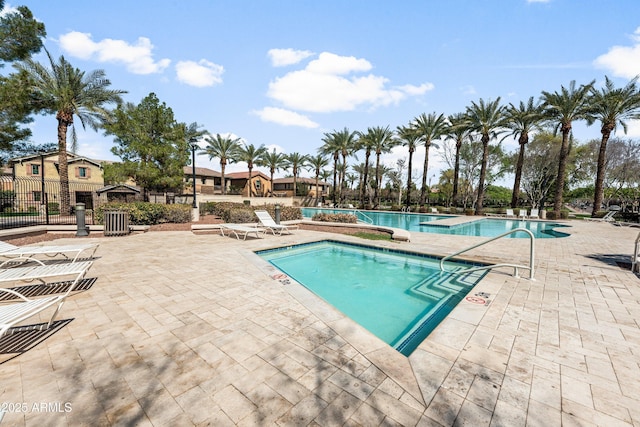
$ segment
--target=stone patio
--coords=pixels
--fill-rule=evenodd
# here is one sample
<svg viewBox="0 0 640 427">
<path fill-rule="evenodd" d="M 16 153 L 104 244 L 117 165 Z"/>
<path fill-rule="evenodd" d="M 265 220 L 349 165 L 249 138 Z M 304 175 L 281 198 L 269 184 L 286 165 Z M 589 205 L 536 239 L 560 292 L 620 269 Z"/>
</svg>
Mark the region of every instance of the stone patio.
<svg viewBox="0 0 640 427">
<path fill-rule="evenodd" d="M 69 297 L 58 318 L 74 320 L 38 346 L 0 364 L 0 400 L 8 410 L 1 425 L 60 426 L 134 425 L 139 426 L 236 425 L 459 426 L 549 426 L 553 425 L 616 426 L 640 425 L 640 278 L 615 263 L 629 261 L 639 229 L 572 220 L 568 238 L 536 240 L 536 280 L 513 277 L 510 268 L 490 272 L 469 294 L 483 294 L 486 305 L 464 300 L 408 359 L 294 282 L 281 281 L 276 270 L 254 254 L 256 250 L 329 238 L 442 255 L 449 254 L 484 239 L 411 232 L 411 242 L 370 242 L 348 236 L 301 230 L 287 236 L 271 236 L 243 241 L 214 234 L 196 235 L 190 232 L 152 232 L 124 237 L 82 239 L 101 243 L 90 276 L 99 278 L 92 288 Z M 528 262 L 529 239 L 504 239 L 470 252 L 464 258 L 492 262 Z M 59 239 L 56 244 L 73 243 L 76 239 Z"/>
</svg>

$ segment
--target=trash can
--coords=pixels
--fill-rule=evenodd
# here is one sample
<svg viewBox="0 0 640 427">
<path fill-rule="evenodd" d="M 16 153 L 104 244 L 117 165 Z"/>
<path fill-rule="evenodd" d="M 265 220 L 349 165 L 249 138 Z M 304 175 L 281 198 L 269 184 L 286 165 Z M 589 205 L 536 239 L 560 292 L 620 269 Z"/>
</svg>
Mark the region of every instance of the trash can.
<svg viewBox="0 0 640 427">
<path fill-rule="evenodd" d="M 130 233 L 129 220 L 129 214 L 127 211 L 117 210 L 108 210 L 104 212 L 104 236 L 118 236 L 127 235 Z"/>
</svg>

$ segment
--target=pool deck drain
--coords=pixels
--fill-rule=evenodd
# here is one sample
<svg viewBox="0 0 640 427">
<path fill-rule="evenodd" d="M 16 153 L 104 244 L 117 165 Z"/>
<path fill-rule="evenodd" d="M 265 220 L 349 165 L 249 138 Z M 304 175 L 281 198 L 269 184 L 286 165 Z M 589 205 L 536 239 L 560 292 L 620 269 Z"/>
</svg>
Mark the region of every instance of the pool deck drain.
<svg viewBox="0 0 640 427">
<path fill-rule="evenodd" d="M 87 238 L 101 244 L 89 276 L 98 278 L 92 288 L 69 298 L 58 318 L 73 320 L 34 348 L 0 365 L 2 402 L 13 403 L 4 414 L 5 425 L 346 425 L 585 425 L 629 426 L 640 424 L 640 278 L 615 264 L 629 260 L 638 230 L 604 224 L 572 221 L 569 238 L 536 240 L 536 281 L 512 277 L 506 272 L 490 272 L 469 295 L 490 300 L 490 305 L 463 301 L 407 359 L 296 283 L 285 284 L 269 276 L 278 272 L 255 265 L 256 250 L 329 238 L 363 242 L 353 237 L 301 230 L 291 235 L 241 241 L 218 235 L 198 235 L 188 232 L 157 232 L 113 238 Z M 485 239 L 476 237 L 411 233 L 411 242 L 370 242 L 374 245 L 445 255 Z M 468 257 L 487 262 L 526 262 L 528 239 L 508 239 L 474 250 Z M 61 411 L 36 411 L 42 401 Z M 59 239 L 55 244 L 76 243 L 77 239 Z"/>
</svg>

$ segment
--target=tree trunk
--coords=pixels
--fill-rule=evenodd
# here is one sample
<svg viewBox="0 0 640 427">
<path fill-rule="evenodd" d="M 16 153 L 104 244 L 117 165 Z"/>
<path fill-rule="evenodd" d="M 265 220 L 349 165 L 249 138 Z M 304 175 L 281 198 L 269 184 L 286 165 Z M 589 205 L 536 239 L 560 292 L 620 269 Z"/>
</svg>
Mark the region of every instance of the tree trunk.
<svg viewBox="0 0 640 427">
<path fill-rule="evenodd" d="M 411 172 L 412 168 L 412 160 L 413 150 L 409 150 L 408 168 L 407 189 L 406 207 L 409 208 L 411 204 L 411 190 L 412 176 Z"/>
<path fill-rule="evenodd" d="M 252 192 L 252 166 L 249 166 L 248 168 L 249 172 L 248 185 L 248 198 L 251 198 Z"/>
<path fill-rule="evenodd" d="M 367 149 L 365 153 L 365 160 L 363 182 L 362 181 L 360 200 L 361 198 L 361 204 L 364 208 L 366 201 L 367 192 L 368 174 L 368 166 L 370 154 L 370 150 Z"/>
<path fill-rule="evenodd" d="M 480 174 L 478 188 L 478 192 L 476 204 L 476 208 L 475 215 L 482 215 L 483 213 L 484 184 L 485 180 L 488 160 L 488 150 L 489 136 L 482 136 L 483 150 L 483 155 Z"/>
<path fill-rule="evenodd" d="M 516 168 L 515 175 L 513 191 L 512 195 L 511 208 L 516 208 L 518 202 L 519 194 L 521 179 L 524 157 L 525 150 L 525 146 L 528 141 L 528 135 L 522 134 L 519 139 L 520 147 Z"/>
<path fill-rule="evenodd" d="M 68 127 L 72 122 L 72 116 L 59 112 L 57 116 L 58 124 L 58 156 L 59 168 L 60 190 L 60 213 L 63 215 L 70 215 L 70 195 L 68 169 L 68 159 L 66 143 L 66 136 Z"/>
<path fill-rule="evenodd" d="M 560 214 L 563 203 L 563 192 L 565 180 L 565 174 L 569 151 L 569 134 L 571 130 L 571 124 L 562 127 L 562 141 L 556 183 L 556 191 L 554 199 L 554 214 L 556 219 L 560 219 Z"/>
<path fill-rule="evenodd" d="M 221 181 L 222 191 L 222 195 L 226 195 L 225 170 L 226 162 L 223 162 L 222 159 L 220 163 L 221 167 Z"/>
<path fill-rule="evenodd" d="M 338 160 L 338 156 L 336 153 L 334 156 L 334 164 L 333 185 L 333 201 L 334 207 L 336 206 L 337 188 L 337 180 Z"/>
<path fill-rule="evenodd" d="M 458 199 L 459 173 L 460 163 L 460 152 L 462 141 L 456 143 L 456 152 L 455 156 L 454 175 L 453 192 L 452 197 L 454 205 L 458 206 L 457 205 Z"/>
<path fill-rule="evenodd" d="M 425 205 L 426 196 L 427 176 L 428 171 L 429 151 L 430 146 L 431 142 L 429 141 L 425 141 L 425 157 L 423 169 L 422 184 L 420 197 L 419 201 L 420 207 Z"/>
<path fill-rule="evenodd" d="M 592 212 L 591 216 L 596 217 L 601 205 L 603 201 L 603 192 L 606 157 L 606 146 L 612 130 L 607 127 L 602 127 L 602 137 L 599 152 L 597 163 L 597 172 L 595 184 L 595 192 Z"/>
<path fill-rule="evenodd" d="M 374 209 L 378 207 L 379 203 L 379 196 L 380 178 L 379 169 L 380 157 L 380 153 L 376 153 L 376 163 L 375 174 L 376 174 L 375 178 L 376 186 L 374 190 L 374 198 L 373 202 L 374 206 Z"/>
</svg>

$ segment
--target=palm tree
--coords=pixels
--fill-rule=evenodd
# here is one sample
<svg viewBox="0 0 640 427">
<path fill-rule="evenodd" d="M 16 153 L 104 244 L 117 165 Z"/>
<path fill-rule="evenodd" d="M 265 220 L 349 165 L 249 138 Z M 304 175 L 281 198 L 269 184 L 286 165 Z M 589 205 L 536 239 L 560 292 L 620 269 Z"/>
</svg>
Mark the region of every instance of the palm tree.
<svg viewBox="0 0 640 427">
<path fill-rule="evenodd" d="M 208 145 L 198 154 L 203 154 L 208 155 L 210 161 L 216 158 L 220 158 L 221 174 L 221 184 L 222 194 L 226 195 L 225 170 L 227 163 L 233 163 L 235 160 L 241 147 L 241 138 L 231 138 L 229 135 L 224 137 L 217 133 L 214 137 L 209 134 L 206 140 Z"/>
<path fill-rule="evenodd" d="M 127 91 L 107 89 L 112 83 L 107 79 L 104 70 L 95 70 L 88 74 L 74 67 L 61 56 L 56 63 L 50 53 L 45 50 L 50 63 L 51 69 L 29 58 L 17 66 L 18 70 L 28 73 L 38 107 L 49 114 L 56 114 L 57 125 L 59 173 L 60 179 L 60 211 L 66 214 L 70 213 L 70 201 L 67 146 L 67 130 L 71 126 L 72 136 L 71 148 L 74 152 L 78 143 L 74 125 L 74 116 L 78 117 L 84 129 L 87 125 L 96 131 L 101 124 L 109 119 L 112 113 L 105 106 L 109 104 L 120 104 L 122 100 L 120 95 Z"/>
<path fill-rule="evenodd" d="M 393 131 L 389 129 L 389 125 L 383 128 L 378 126 L 379 127 L 368 128 L 366 139 L 369 140 L 372 148 L 375 152 L 376 156 L 375 175 L 374 202 L 374 208 L 378 207 L 381 183 L 383 174 L 381 171 L 380 158 L 381 154 L 390 152 L 395 143 Z"/>
<path fill-rule="evenodd" d="M 429 150 L 434 140 L 438 139 L 445 134 L 448 124 L 446 118 L 442 113 L 437 116 L 435 112 L 428 115 L 424 113 L 414 119 L 413 126 L 419 134 L 421 140 L 425 146 L 425 157 L 423 171 L 421 192 L 419 203 L 422 207 L 425 203 L 427 188 L 428 162 L 429 160 Z"/>
<path fill-rule="evenodd" d="M 371 137 L 372 130 L 373 129 L 369 128 L 367 133 L 360 132 L 358 142 L 358 149 L 365 149 L 365 158 L 362 164 L 362 174 L 360 174 L 360 204 L 363 208 L 366 203 L 368 181 L 369 167 L 369 160 L 373 147 L 373 141 Z"/>
<path fill-rule="evenodd" d="M 337 188 L 340 192 L 337 196 L 339 200 L 341 197 L 341 189 L 346 171 L 347 157 L 353 154 L 357 148 L 356 144 L 357 132 L 351 132 L 346 127 L 341 131 L 333 131 L 329 134 L 325 133 L 325 138 L 323 138 L 324 145 L 320 150 L 320 154 L 332 154 L 334 161 L 334 203 L 336 203 L 336 190 Z M 343 161 L 342 168 L 338 164 L 338 159 L 341 154 Z M 336 182 L 336 174 L 338 174 L 338 178 Z"/>
<path fill-rule="evenodd" d="M 337 181 L 338 165 L 340 153 L 340 148 L 333 132 L 331 133 L 325 133 L 322 140 L 324 143 L 322 147 L 318 150 L 320 154 L 324 155 L 328 155 L 332 156 L 334 165 L 333 170 L 333 195 L 332 193 L 334 207 L 336 205 L 337 189 Z"/>
<path fill-rule="evenodd" d="M 260 160 L 264 155 L 267 151 L 266 147 L 263 145 L 256 147 L 252 144 L 246 144 L 240 147 L 236 153 L 235 162 L 246 162 L 249 170 L 248 185 L 249 189 L 248 194 L 249 199 L 252 194 L 252 171 L 254 164 L 259 165 L 261 164 Z"/>
<path fill-rule="evenodd" d="M 287 168 L 292 170 L 293 180 L 293 192 L 294 198 L 297 194 L 297 177 L 299 172 L 301 168 L 305 168 L 309 158 L 307 155 L 303 155 L 297 152 L 294 152 L 287 155 L 286 154 Z"/>
<path fill-rule="evenodd" d="M 456 113 L 448 117 L 450 125 L 447 129 L 445 137 L 454 140 L 456 149 L 455 152 L 455 156 L 453 176 L 453 186 L 451 199 L 455 205 L 458 201 L 459 176 L 460 174 L 460 154 L 462 145 L 466 139 L 472 140 L 472 133 L 469 129 L 466 122 L 466 116 L 462 113 Z"/>
<path fill-rule="evenodd" d="M 519 147 L 519 152 L 516 166 L 513 190 L 512 195 L 511 207 L 516 208 L 518 202 L 522 172 L 524 161 L 525 147 L 529 140 L 529 133 L 536 129 L 542 120 L 542 110 L 539 103 L 535 103 L 533 97 L 530 97 L 526 104 L 521 100 L 518 107 L 511 103 L 505 110 L 506 127 L 512 131 L 507 134 L 518 139 Z"/>
<path fill-rule="evenodd" d="M 419 133 L 411 126 L 398 126 L 396 132 L 403 146 L 407 146 L 409 151 L 408 166 L 407 191 L 406 208 L 410 207 L 411 203 L 412 171 L 412 160 L 413 154 L 417 148 L 420 137 Z"/>
<path fill-rule="evenodd" d="M 472 101 L 471 106 L 466 107 L 466 120 L 468 128 L 471 132 L 476 132 L 481 135 L 481 140 L 483 148 L 483 153 L 480 173 L 478 187 L 478 193 L 476 203 L 475 215 L 482 215 L 483 208 L 484 188 L 488 162 L 489 146 L 489 142 L 500 134 L 505 123 L 503 111 L 504 107 L 500 106 L 500 96 L 496 100 L 486 102 L 481 98 L 478 103 Z"/>
<path fill-rule="evenodd" d="M 627 127 L 625 120 L 640 118 L 640 93 L 637 86 L 638 77 L 633 78 L 624 88 L 615 88 L 613 82 L 605 75 L 605 84 L 601 91 L 591 88 L 591 95 L 588 100 L 588 112 L 587 121 L 589 125 L 598 120 L 601 124 L 601 132 L 602 136 L 598 156 L 592 217 L 595 217 L 603 201 L 603 185 L 604 181 L 607 143 L 612 132 L 614 132 L 618 124 L 627 132 Z"/>
<path fill-rule="evenodd" d="M 317 206 L 318 202 L 319 190 L 319 178 L 321 174 L 324 167 L 328 165 L 329 161 L 325 156 L 321 154 L 316 154 L 318 155 L 308 157 L 308 165 L 314 170 L 315 176 L 315 201 L 314 205 Z"/>
<path fill-rule="evenodd" d="M 271 152 L 265 151 L 265 153 L 260 160 L 261 165 L 270 169 L 271 194 L 273 195 L 273 181 L 275 172 L 281 169 L 285 169 L 288 163 L 286 157 L 283 153 L 277 153 L 274 148 Z"/>
<path fill-rule="evenodd" d="M 571 81 L 568 88 L 561 86 L 561 91 L 552 93 L 544 91 L 542 93 L 542 102 L 543 114 L 546 120 L 555 124 L 555 134 L 559 129 L 562 134 L 562 142 L 560 152 L 556 182 L 556 193 L 554 199 L 554 216 L 560 219 L 560 213 L 563 203 L 563 193 L 565 182 L 565 172 L 570 149 L 569 144 L 569 138 L 572 128 L 572 122 L 575 120 L 587 119 L 587 107 L 588 95 L 595 81 L 577 88 L 575 81 Z"/>
</svg>

